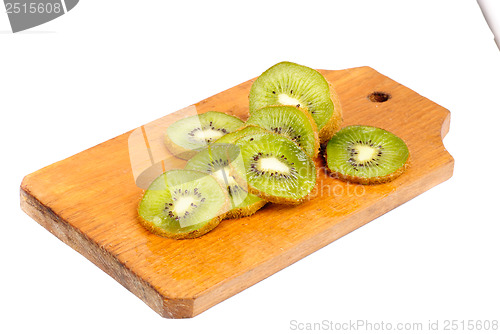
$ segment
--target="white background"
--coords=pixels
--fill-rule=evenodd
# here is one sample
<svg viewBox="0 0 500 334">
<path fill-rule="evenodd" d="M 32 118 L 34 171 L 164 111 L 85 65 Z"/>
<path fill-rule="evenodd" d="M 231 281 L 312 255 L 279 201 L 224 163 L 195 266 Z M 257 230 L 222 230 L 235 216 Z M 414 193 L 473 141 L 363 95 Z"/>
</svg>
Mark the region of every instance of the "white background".
<svg viewBox="0 0 500 334">
<path fill-rule="evenodd" d="M 500 119 L 500 52 L 475 0 L 362 1 L 169 1 L 82 0 L 71 12 L 51 22 L 22 33 L 11 34 L 6 14 L 0 12 L 0 97 L 3 189 L 1 195 L 2 227 L 0 239 L 2 306 L 0 332 L 9 333 L 152 333 L 291 333 L 290 321 L 307 322 L 365 320 L 373 322 L 420 322 L 454 320 L 500 320 L 500 278 L 499 159 L 497 139 Z M 257 76 L 268 67 L 285 59 L 315 68 L 338 69 L 368 65 L 450 110 L 452 126 L 444 144 L 456 160 L 454 177 L 352 233 L 190 320 L 165 320 L 101 270 L 46 231 L 19 209 L 19 186 L 24 175 Z"/>
<path fill-rule="evenodd" d="M 495 36 L 495 41 L 500 49 L 500 1 L 496 0 L 476 0 L 480 6 L 484 16 L 490 28 Z"/>
</svg>

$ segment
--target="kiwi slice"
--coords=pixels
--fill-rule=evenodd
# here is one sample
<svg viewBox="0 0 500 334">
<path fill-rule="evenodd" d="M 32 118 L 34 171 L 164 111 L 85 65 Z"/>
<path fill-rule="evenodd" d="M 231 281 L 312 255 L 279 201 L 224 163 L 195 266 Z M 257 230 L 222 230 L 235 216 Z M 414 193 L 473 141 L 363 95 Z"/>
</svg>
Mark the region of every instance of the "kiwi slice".
<svg viewBox="0 0 500 334">
<path fill-rule="evenodd" d="M 177 121 L 169 126 L 166 131 L 164 137 L 164 142 L 168 149 L 177 157 L 187 160 L 194 156 L 196 153 L 224 135 L 234 131 L 243 125 L 243 121 L 236 117 L 223 113 L 214 111 L 210 111 L 205 113 L 188 117 Z"/>
<path fill-rule="evenodd" d="M 259 133 L 263 133 L 268 132 L 263 128 L 262 127 L 255 125 L 251 125 L 249 124 L 233 132 L 227 134 L 216 140 L 215 143 L 233 143 L 238 139 L 244 136 L 251 134 Z"/>
<path fill-rule="evenodd" d="M 252 85 L 249 96 L 249 108 L 251 114 L 255 111 L 263 107 L 273 105 L 292 105 L 306 109 L 312 116 L 317 125 L 319 133 L 319 139 L 321 143 L 328 141 L 334 133 L 340 129 L 342 121 L 342 116 L 341 109 L 338 97 L 334 89 L 320 73 L 313 69 L 297 64 L 289 62 L 282 62 L 273 66 L 260 75 Z"/>
<path fill-rule="evenodd" d="M 316 185 L 317 174 L 315 165 L 311 157 L 304 152 L 295 142 L 284 136 L 273 133 L 257 133 L 240 138 L 234 143 L 240 148 L 242 159 L 246 173 L 246 183 L 250 192 L 270 202 L 289 204 L 298 204 L 308 199 L 309 195 Z"/>
<path fill-rule="evenodd" d="M 202 235 L 215 228 L 224 217 L 229 208 L 229 199 L 225 190 L 213 176 L 199 171 L 179 170 L 171 170 L 162 174 L 154 180 L 145 192 L 139 205 L 138 212 L 140 221 L 145 228 L 158 235 L 176 239 L 194 238 Z"/>
<path fill-rule="evenodd" d="M 375 127 L 354 125 L 346 127 L 335 134 L 327 144 L 325 156 L 328 168 L 334 176 L 342 180 L 364 184 L 376 184 L 390 181 L 402 174 L 409 165 L 409 151 L 407 146 L 404 141 L 392 133 L 383 129 Z"/>
<path fill-rule="evenodd" d="M 237 218 L 251 215 L 265 205 L 266 201 L 252 194 L 248 193 L 246 186 L 243 186 L 235 181 L 235 174 L 238 173 L 240 178 L 244 175 L 244 171 L 242 164 L 238 164 L 236 160 L 240 158 L 240 151 L 238 147 L 232 144 L 216 144 L 209 145 L 209 146 L 197 154 L 187 162 L 185 169 L 202 171 L 212 175 L 222 184 L 227 191 L 231 202 L 231 210 L 229 210 L 225 218 Z"/>
<path fill-rule="evenodd" d="M 311 116 L 306 110 L 292 106 L 270 106 L 255 110 L 245 124 L 253 124 L 274 132 L 285 136 L 293 140 L 311 157 L 316 157 L 319 149 L 319 142 L 316 124 Z"/>
</svg>

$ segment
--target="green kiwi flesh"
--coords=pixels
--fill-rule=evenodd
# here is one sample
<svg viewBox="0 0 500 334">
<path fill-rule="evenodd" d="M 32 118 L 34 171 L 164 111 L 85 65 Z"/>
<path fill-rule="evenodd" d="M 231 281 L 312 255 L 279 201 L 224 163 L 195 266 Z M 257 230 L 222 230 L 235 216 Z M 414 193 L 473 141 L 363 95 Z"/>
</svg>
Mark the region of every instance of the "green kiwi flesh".
<svg viewBox="0 0 500 334">
<path fill-rule="evenodd" d="M 392 180 L 402 174 L 408 166 L 409 155 L 409 151 L 407 146 L 403 140 L 392 133 L 383 129 L 376 127 L 355 125 L 344 128 L 336 133 L 327 144 L 326 149 L 326 163 L 333 176 L 348 181 L 366 184 L 373 184 L 387 182 Z"/>
<path fill-rule="evenodd" d="M 260 75 L 255 81 L 252 86 L 249 95 L 249 106 L 250 114 L 263 107 L 273 105 L 292 105 L 306 109 L 311 114 L 317 125 L 318 130 L 320 133 L 320 141 L 325 142 L 321 132 L 331 133 L 339 129 L 329 129 L 332 127 L 340 127 L 341 117 L 341 111 L 336 109 L 331 97 L 330 85 L 324 77 L 317 71 L 308 67 L 290 62 L 282 62 L 273 66 Z"/>
<path fill-rule="evenodd" d="M 183 159 L 188 160 L 199 151 L 226 134 L 232 132 L 241 127 L 244 123 L 239 118 L 223 113 L 214 111 L 210 111 L 205 113 L 188 117 L 177 121 L 168 127 L 164 136 L 164 142 L 168 149 L 176 156 Z"/>
<path fill-rule="evenodd" d="M 235 177 L 240 178 L 244 176 L 243 164 L 237 162 L 240 157 L 240 151 L 238 147 L 232 144 L 215 143 L 202 150 L 187 162 L 185 169 L 205 172 L 214 176 L 224 187 L 227 191 L 231 202 L 231 210 L 227 213 L 226 218 L 236 218 L 250 215 L 254 213 L 264 205 L 266 201 L 252 194 L 249 194 L 247 187 L 235 181 Z"/>
<path fill-rule="evenodd" d="M 317 128 L 315 123 L 311 116 L 306 110 L 300 109 L 294 106 L 270 106 L 255 110 L 245 124 L 250 124 L 257 125 L 268 130 L 287 137 L 295 141 L 310 157 L 316 157 L 319 149 L 319 142 Z"/>
<path fill-rule="evenodd" d="M 316 185 L 316 169 L 311 157 L 306 154 L 295 142 L 286 137 L 273 133 L 262 133 L 256 134 L 248 135 L 237 140 L 235 143 L 240 149 L 246 173 L 246 183 L 250 192 L 270 202 L 288 204 L 298 204 L 308 199 L 309 195 Z"/>
<path fill-rule="evenodd" d="M 227 134 L 220 138 L 215 141 L 215 143 L 233 143 L 238 139 L 247 135 L 252 134 L 259 133 L 263 133 L 267 132 L 265 129 L 259 126 L 255 125 L 246 124 L 245 126 L 233 132 Z"/>
<path fill-rule="evenodd" d="M 142 225 L 155 234 L 175 239 L 195 238 L 204 234 L 215 228 L 224 217 L 229 207 L 229 200 L 225 190 L 213 176 L 202 172 L 185 170 L 171 170 L 162 174 L 154 180 L 145 192 L 139 205 L 138 212 Z"/>
</svg>

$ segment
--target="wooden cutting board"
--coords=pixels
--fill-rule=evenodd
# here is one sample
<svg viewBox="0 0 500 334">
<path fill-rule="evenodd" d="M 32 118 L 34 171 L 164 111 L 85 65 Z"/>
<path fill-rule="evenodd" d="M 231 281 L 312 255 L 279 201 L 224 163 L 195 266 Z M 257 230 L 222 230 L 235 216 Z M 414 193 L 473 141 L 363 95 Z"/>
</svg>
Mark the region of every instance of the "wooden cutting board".
<svg viewBox="0 0 500 334">
<path fill-rule="evenodd" d="M 184 161 L 172 157 L 161 144 L 161 134 L 169 124 L 190 114 L 216 110 L 237 116 L 245 120 L 248 116 L 248 93 L 253 80 L 248 81 L 177 112 L 112 139 L 26 176 L 21 184 L 21 207 L 29 215 L 57 237 L 90 260 L 137 296 L 162 316 L 172 318 L 192 317 L 258 282 L 451 177 L 454 161 L 441 142 L 449 128 L 450 114 L 447 110 L 368 67 L 334 71 L 326 70 L 321 71 L 337 90 L 344 112 L 344 125 L 360 124 L 381 127 L 394 133 L 406 141 L 411 153 L 411 168 L 401 176 L 388 184 L 369 186 L 344 183 L 321 172 L 316 198 L 297 207 L 269 204 L 251 217 L 223 221 L 216 229 L 197 239 L 175 241 L 156 236 L 145 230 L 137 221 L 137 206 L 144 188 L 152 178 L 166 168 L 183 168 Z"/>
</svg>

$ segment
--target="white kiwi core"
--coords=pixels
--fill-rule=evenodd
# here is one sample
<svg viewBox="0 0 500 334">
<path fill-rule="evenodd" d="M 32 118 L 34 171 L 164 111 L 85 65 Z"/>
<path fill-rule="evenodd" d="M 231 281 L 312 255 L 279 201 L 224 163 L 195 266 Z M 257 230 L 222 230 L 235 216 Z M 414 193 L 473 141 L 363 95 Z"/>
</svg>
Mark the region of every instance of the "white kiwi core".
<svg viewBox="0 0 500 334">
<path fill-rule="evenodd" d="M 372 160 L 375 155 L 377 154 L 377 150 L 375 148 L 365 145 L 355 145 L 354 148 L 357 152 L 356 160 L 360 162 L 363 162 Z"/>
<path fill-rule="evenodd" d="M 195 138 L 196 138 L 201 141 L 215 140 L 223 136 L 225 134 L 221 131 L 215 130 L 210 128 L 208 129 L 200 130 L 195 132 Z"/>
<path fill-rule="evenodd" d="M 195 199 L 194 197 L 190 196 L 182 196 L 176 200 L 172 211 L 178 216 L 183 216 L 188 209 L 190 208 L 192 203 L 194 203 Z"/>
<path fill-rule="evenodd" d="M 229 169 L 227 168 L 221 168 L 214 172 L 213 173 L 212 175 L 216 177 L 216 178 L 225 185 L 227 181 L 227 185 L 232 185 L 236 184 L 234 177 L 230 176 L 229 173 Z"/>
<path fill-rule="evenodd" d="M 296 105 L 302 106 L 302 104 L 299 100 L 288 95 L 284 93 L 278 95 L 278 102 L 283 105 L 289 105 L 298 106 Z"/>
<path fill-rule="evenodd" d="M 289 174 L 290 170 L 288 166 L 276 158 L 274 157 L 266 157 L 268 158 L 263 158 L 259 160 L 259 170 L 265 171 L 268 172 L 278 172 L 284 174 Z"/>
</svg>

